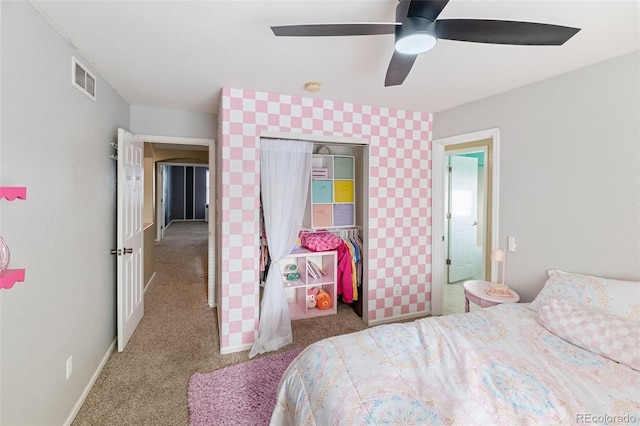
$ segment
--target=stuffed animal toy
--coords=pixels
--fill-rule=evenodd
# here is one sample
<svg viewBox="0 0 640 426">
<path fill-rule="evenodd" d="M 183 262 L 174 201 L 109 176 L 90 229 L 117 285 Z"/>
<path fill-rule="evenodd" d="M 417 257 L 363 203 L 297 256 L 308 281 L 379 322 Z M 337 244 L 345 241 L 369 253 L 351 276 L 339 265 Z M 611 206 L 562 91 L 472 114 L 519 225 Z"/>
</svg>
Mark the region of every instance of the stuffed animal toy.
<svg viewBox="0 0 640 426">
<path fill-rule="evenodd" d="M 300 279 L 300 275 L 298 271 L 298 268 L 296 264 L 291 264 L 284 267 L 284 275 L 286 280 L 289 281 L 296 281 Z"/>
<path fill-rule="evenodd" d="M 316 297 L 316 305 L 318 309 L 325 310 L 331 308 L 332 304 L 331 296 L 325 291 L 323 289 L 319 288 Z"/>
<path fill-rule="evenodd" d="M 315 308 L 316 306 L 316 299 L 317 289 L 315 288 L 311 288 L 307 290 L 307 297 L 306 302 L 307 308 Z"/>
</svg>

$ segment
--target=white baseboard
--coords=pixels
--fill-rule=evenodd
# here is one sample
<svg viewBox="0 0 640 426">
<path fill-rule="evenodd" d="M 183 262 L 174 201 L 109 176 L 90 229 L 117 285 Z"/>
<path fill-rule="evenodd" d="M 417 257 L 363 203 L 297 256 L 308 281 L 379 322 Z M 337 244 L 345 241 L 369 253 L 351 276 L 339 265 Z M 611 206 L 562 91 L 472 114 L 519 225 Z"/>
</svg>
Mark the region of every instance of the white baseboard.
<svg viewBox="0 0 640 426">
<path fill-rule="evenodd" d="M 144 293 L 146 293 L 147 289 L 150 287 L 156 276 L 156 273 L 155 270 L 153 274 L 147 283 L 146 284 L 144 288 Z"/>
<path fill-rule="evenodd" d="M 74 406 L 71 412 L 64 423 L 64 426 L 70 426 L 80 410 L 89 393 L 96 381 L 103 368 L 113 351 L 117 341 L 117 337 L 112 343 L 103 357 L 99 365 L 84 390 L 79 399 Z"/>
<path fill-rule="evenodd" d="M 431 315 L 431 311 L 429 308 L 427 311 L 407 314 L 392 317 L 379 320 L 371 321 L 367 324 L 370 327 L 383 324 L 392 323 L 400 321 L 404 321 L 412 319 L 419 319 L 427 317 Z"/>
<path fill-rule="evenodd" d="M 223 349 L 220 350 L 220 354 L 224 355 L 227 354 L 244 351 L 246 350 L 250 350 L 253 345 L 254 344 L 242 344 L 244 345 L 240 345 Z"/>
</svg>

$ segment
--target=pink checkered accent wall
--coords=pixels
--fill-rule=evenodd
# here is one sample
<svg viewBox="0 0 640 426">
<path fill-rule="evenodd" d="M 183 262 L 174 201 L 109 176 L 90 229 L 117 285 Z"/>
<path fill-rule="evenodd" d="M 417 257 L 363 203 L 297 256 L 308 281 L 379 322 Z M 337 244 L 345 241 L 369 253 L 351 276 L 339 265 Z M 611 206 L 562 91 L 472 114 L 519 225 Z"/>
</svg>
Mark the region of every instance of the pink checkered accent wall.
<svg viewBox="0 0 640 426">
<path fill-rule="evenodd" d="M 263 131 L 300 134 L 300 139 L 313 139 L 313 135 L 342 137 L 369 141 L 370 166 L 369 175 L 369 260 L 368 303 L 364 308 L 369 323 L 401 316 L 428 312 L 430 299 L 432 230 L 431 193 L 432 114 L 334 101 L 230 88 L 223 88 L 220 118 L 221 140 L 220 158 L 222 195 L 221 204 L 221 246 L 220 291 L 221 351 L 228 352 L 245 349 L 253 343 L 259 320 L 259 256 L 258 235 L 259 231 L 260 135 Z M 393 285 L 401 283 L 401 295 L 393 296 Z"/>
</svg>

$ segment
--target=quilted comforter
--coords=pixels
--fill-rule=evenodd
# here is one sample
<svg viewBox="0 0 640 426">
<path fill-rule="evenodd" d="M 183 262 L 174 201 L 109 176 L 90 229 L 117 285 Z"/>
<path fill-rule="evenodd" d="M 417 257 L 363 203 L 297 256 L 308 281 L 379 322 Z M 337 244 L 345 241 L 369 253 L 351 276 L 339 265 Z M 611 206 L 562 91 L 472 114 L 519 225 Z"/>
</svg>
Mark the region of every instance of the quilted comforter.
<svg viewBox="0 0 640 426">
<path fill-rule="evenodd" d="M 549 332 L 538 323 L 537 314 L 522 304 L 505 304 L 471 313 L 422 319 L 409 323 L 382 325 L 358 332 L 326 339 L 309 346 L 292 362 L 281 380 L 271 425 L 360 425 L 401 424 L 430 425 L 546 425 L 591 423 L 610 424 L 638 424 L 640 420 L 640 372 L 571 344 Z"/>
</svg>

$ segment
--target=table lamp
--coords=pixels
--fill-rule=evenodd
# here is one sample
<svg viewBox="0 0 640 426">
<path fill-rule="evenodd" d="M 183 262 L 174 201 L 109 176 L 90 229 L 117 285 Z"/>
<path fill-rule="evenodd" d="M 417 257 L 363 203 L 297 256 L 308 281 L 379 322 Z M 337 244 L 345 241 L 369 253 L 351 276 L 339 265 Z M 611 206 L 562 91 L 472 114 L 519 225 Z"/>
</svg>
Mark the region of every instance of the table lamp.
<svg viewBox="0 0 640 426">
<path fill-rule="evenodd" d="M 492 283 L 492 287 L 497 290 L 500 290 L 504 291 L 508 290 L 508 286 L 505 283 L 505 274 L 506 258 L 505 251 L 499 248 L 497 248 L 492 250 L 490 257 L 492 261 L 502 262 L 502 283 Z"/>
</svg>

